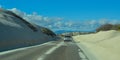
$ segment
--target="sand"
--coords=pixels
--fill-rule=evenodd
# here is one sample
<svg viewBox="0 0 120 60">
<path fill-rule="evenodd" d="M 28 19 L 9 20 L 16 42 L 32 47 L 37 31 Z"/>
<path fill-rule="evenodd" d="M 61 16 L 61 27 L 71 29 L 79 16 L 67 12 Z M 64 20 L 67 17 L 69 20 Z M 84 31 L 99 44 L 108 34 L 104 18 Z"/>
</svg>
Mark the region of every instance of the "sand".
<svg viewBox="0 0 120 60">
<path fill-rule="evenodd" d="M 118 31 L 113 30 L 109 31 L 102 31 L 94 34 L 82 35 L 75 36 L 73 37 L 75 41 L 76 41 L 78 45 L 83 45 L 84 46 L 83 51 L 85 48 L 88 53 L 88 50 L 91 54 L 92 57 L 93 55 L 96 59 L 93 58 L 92 60 L 94 59 L 95 60 L 120 60 L 120 32 Z"/>
</svg>

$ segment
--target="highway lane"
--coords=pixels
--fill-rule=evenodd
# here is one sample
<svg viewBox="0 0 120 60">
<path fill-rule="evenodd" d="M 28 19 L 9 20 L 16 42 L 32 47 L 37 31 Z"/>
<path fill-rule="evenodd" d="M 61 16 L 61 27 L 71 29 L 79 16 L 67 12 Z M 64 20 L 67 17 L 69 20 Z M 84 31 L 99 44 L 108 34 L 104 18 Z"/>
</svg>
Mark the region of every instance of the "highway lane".
<svg viewBox="0 0 120 60">
<path fill-rule="evenodd" d="M 79 47 L 73 42 L 65 42 L 61 40 L 59 41 L 53 41 L 39 45 L 34 46 L 30 47 L 22 48 L 14 50 L 4 52 L 0 52 L 0 60 L 82 60 L 79 54 Z"/>
<path fill-rule="evenodd" d="M 51 54 L 53 55 L 49 55 L 46 59 L 45 57 L 45 60 L 81 60 L 79 54 L 79 50 L 78 52 L 79 49 L 76 45 L 75 43 L 71 42 L 65 42 L 64 45 L 60 46 L 61 47 L 57 49 Z"/>
</svg>

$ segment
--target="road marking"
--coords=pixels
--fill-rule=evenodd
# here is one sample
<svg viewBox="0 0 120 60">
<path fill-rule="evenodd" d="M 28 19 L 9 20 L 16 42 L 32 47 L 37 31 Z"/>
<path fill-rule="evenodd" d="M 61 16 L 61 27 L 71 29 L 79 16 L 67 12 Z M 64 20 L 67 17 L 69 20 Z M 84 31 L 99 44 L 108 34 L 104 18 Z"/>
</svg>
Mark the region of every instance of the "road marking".
<svg viewBox="0 0 120 60">
<path fill-rule="evenodd" d="M 79 51 L 79 55 L 82 60 L 85 60 L 83 59 L 88 60 L 89 60 L 88 57 L 87 55 L 86 57 L 86 55 L 80 46 L 80 44 L 79 46 L 76 42 L 76 45 L 81 49 L 77 50 Z"/>
<path fill-rule="evenodd" d="M 46 45 L 47 44 L 51 44 L 53 41 L 45 43 L 38 45 L 32 46 L 20 48 L 7 51 L 1 52 L 0 51 L 0 55 L 3 55 L 15 52 L 20 51 L 22 51 L 30 48 L 34 48 L 40 46 Z"/>
<path fill-rule="evenodd" d="M 46 57 L 52 53 L 62 45 L 65 43 L 63 42 L 60 43 L 50 49 L 37 59 L 38 60 L 44 60 Z"/>
<path fill-rule="evenodd" d="M 86 56 L 82 53 L 84 52 L 79 52 L 79 54 L 82 59 L 86 59 Z"/>
</svg>

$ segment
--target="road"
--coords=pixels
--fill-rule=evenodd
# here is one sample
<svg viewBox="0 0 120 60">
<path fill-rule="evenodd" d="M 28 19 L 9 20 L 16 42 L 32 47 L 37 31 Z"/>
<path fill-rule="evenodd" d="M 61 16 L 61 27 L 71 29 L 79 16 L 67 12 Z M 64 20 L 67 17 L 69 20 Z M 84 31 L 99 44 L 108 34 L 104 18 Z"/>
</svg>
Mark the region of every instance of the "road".
<svg viewBox="0 0 120 60">
<path fill-rule="evenodd" d="M 30 47 L 15 49 L 17 50 L 12 50 L 4 52 L 0 52 L 0 60 L 82 60 L 79 53 L 80 51 L 79 52 L 79 47 L 73 42 L 65 42 L 61 40 L 59 41 L 54 41 L 48 42 L 43 44 Z"/>
</svg>

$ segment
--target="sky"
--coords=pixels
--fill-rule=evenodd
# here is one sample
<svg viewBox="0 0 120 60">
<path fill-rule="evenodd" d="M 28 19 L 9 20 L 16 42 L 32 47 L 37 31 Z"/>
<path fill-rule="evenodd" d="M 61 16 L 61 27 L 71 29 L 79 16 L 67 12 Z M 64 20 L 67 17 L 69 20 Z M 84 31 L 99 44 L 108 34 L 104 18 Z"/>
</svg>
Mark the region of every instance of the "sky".
<svg viewBox="0 0 120 60">
<path fill-rule="evenodd" d="M 0 0 L 0 5 L 2 8 L 9 9 L 26 19 L 30 21 L 39 25 L 41 25 L 55 30 L 57 29 L 61 30 L 60 29 L 74 30 L 78 30 L 77 31 L 81 29 L 83 30 L 89 29 L 93 30 L 94 29 L 100 24 L 100 25 L 105 23 L 108 22 L 114 24 L 119 22 L 120 24 L 120 0 Z M 79 27 L 80 29 L 78 29 Z"/>
<path fill-rule="evenodd" d="M 67 20 L 89 20 L 94 19 L 96 20 L 105 18 L 108 19 L 120 19 L 120 1 L 118 0 L 0 0 L 0 5 L 5 8 L 16 8 L 21 10 L 27 13 L 37 12 L 39 14 L 44 16 L 57 17 L 55 16 L 59 17 L 62 17 L 66 19 Z"/>
</svg>

